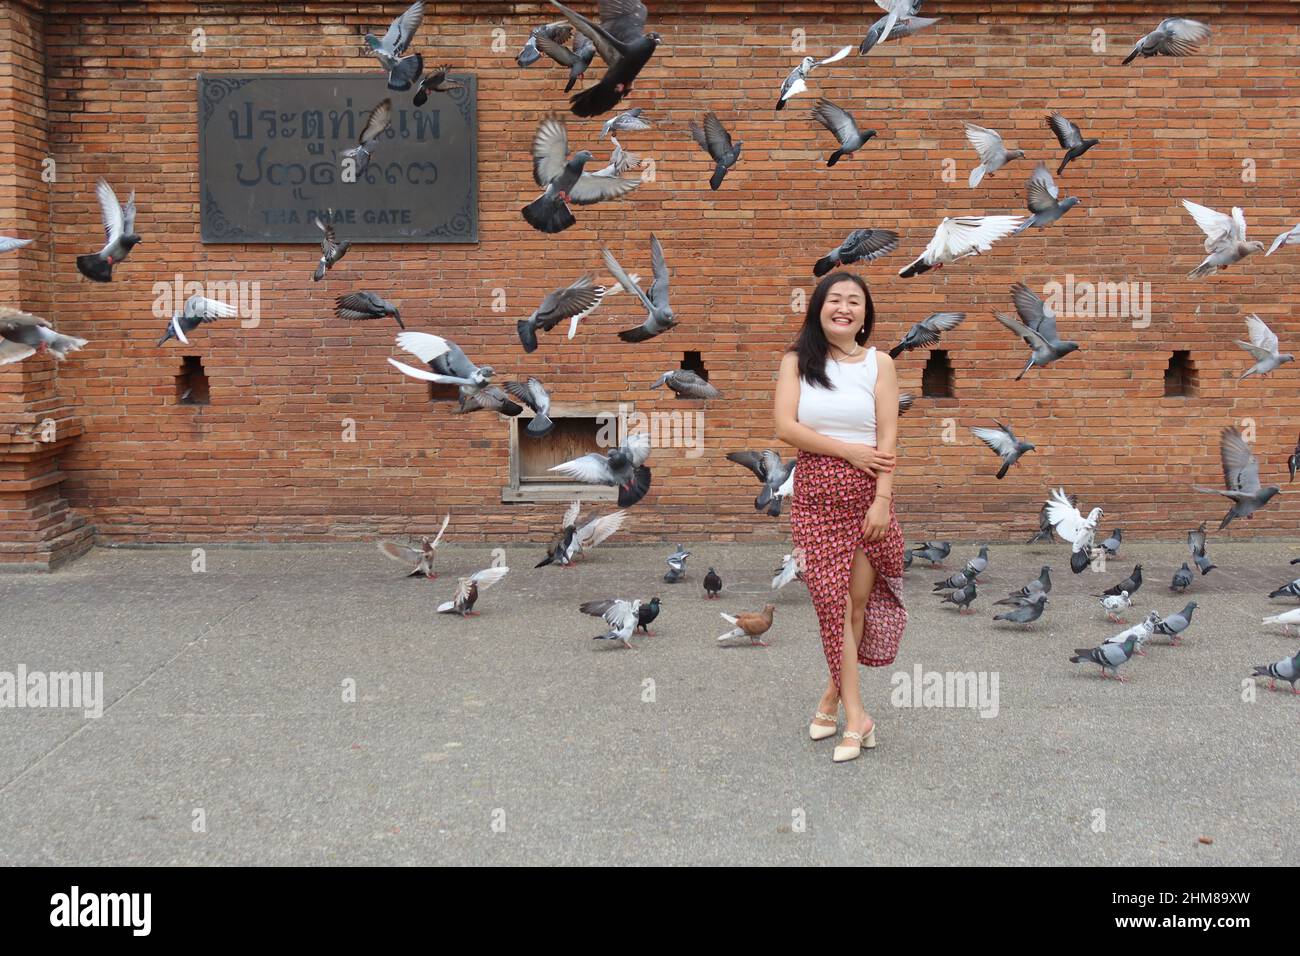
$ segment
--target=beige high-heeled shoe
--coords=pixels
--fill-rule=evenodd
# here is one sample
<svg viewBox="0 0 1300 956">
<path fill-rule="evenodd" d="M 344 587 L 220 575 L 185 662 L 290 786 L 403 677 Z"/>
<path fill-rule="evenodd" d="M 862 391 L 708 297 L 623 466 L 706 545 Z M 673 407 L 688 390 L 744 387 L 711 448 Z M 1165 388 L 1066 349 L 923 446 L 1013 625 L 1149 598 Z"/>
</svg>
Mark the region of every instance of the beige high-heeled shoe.
<svg viewBox="0 0 1300 956">
<path fill-rule="evenodd" d="M 812 740 L 822 740 L 832 736 L 836 735 L 837 731 L 838 720 L 837 716 L 828 714 L 819 711 L 815 713 L 814 720 L 824 720 L 836 722 L 834 726 L 827 726 L 819 725 L 812 721 L 809 726 L 809 735 Z"/>
<path fill-rule="evenodd" d="M 843 738 L 855 741 L 855 745 L 851 746 L 838 745 L 835 749 L 833 755 L 833 762 L 847 762 L 859 757 L 863 748 L 871 749 L 876 746 L 874 719 L 870 729 L 865 735 L 854 731 L 846 731 Z"/>
</svg>

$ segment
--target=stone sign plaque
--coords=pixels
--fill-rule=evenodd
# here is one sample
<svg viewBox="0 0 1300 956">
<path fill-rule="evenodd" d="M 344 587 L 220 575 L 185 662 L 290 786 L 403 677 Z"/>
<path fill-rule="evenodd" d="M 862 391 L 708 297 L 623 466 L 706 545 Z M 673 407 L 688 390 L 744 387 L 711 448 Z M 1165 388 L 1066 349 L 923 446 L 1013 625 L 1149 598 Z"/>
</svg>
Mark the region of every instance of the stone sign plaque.
<svg viewBox="0 0 1300 956">
<path fill-rule="evenodd" d="M 373 75 L 362 73 L 287 74 L 281 73 L 199 74 L 198 84 L 201 211 L 201 238 L 204 243 L 319 243 L 323 235 L 310 221 L 314 212 L 324 220 L 329 209 L 340 238 L 356 242 L 449 243 L 478 242 L 475 77 L 463 73 L 450 76 L 465 86 L 446 93 L 431 93 L 422 108 L 412 105 L 413 91 L 388 91 L 385 76 L 377 65 Z M 354 171 L 342 155 L 356 145 L 371 111 L 386 98 L 392 100 L 391 129 L 380 138 L 367 165 Z"/>
</svg>

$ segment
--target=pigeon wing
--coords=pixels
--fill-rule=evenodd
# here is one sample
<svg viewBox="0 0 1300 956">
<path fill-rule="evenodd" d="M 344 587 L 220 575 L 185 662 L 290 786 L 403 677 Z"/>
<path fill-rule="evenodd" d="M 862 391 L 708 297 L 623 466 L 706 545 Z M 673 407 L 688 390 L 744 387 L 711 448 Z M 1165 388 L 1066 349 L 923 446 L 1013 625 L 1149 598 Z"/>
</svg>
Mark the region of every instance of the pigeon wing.
<svg viewBox="0 0 1300 956">
<path fill-rule="evenodd" d="M 124 227 L 123 212 L 112 187 L 104 180 L 100 178 L 96 185 L 96 196 L 100 206 L 107 244 L 115 243 L 123 234 Z"/>
<path fill-rule="evenodd" d="M 989 163 L 1002 153 L 1004 149 L 1002 137 L 997 131 L 978 126 L 970 123 L 965 123 L 966 137 L 976 151 L 982 163 Z"/>
<path fill-rule="evenodd" d="M 641 179 L 625 179 L 612 175 L 601 175 L 582 173 L 567 195 L 572 203 L 582 205 L 592 204 L 621 196 L 641 185 Z"/>
<path fill-rule="evenodd" d="M 1233 428 L 1225 428 L 1221 434 L 1220 452 L 1225 484 L 1228 490 L 1253 494 L 1259 491 L 1260 487 L 1258 459 L 1252 454 L 1241 433 Z"/>
<path fill-rule="evenodd" d="M 1027 187 L 1027 206 L 1030 211 L 1036 213 L 1048 211 L 1056 207 L 1059 190 L 1055 184 L 1052 175 L 1044 163 L 1040 162 L 1029 179 Z"/>
<path fill-rule="evenodd" d="M 362 145 L 368 144 L 377 138 L 389 128 L 391 115 L 392 103 L 391 99 L 385 99 L 376 106 L 372 111 L 362 132 L 359 141 Z"/>
<path fill-rule="evenodd" d="M 833 134 L 841 145 L 858 136 L 859 132 L 855 122 L 849 113 L 827 99 L 821 98 L 813 108 L 812 115 L 816 120 Z"/>
<path fill-rule="evenodd" d="M 532 151 L 534 160 L 534 179 L 539 186 L 546 187 L 563 173 L 568 157 L 567 130 L 563 121 L 556 116 L 552 115 L 543 119 L 539 125 L 533 141 Z"/>
<path fill-rule="evenodd" d="M 1068 150 L 1081 145 L 1082 141 L 1081 133 L 1078 127 L 1058 112 L 1050 115 L 1047 119 L 1047 123 L 1056 136 L 1061 147 Z"/>
</svg>

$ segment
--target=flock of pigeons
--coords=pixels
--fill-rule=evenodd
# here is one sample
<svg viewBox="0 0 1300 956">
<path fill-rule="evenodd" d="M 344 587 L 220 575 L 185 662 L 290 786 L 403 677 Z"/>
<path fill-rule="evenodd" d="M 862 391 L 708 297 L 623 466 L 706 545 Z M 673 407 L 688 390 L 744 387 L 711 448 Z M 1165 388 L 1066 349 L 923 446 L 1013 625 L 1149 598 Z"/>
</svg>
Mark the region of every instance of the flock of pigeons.
<svg viewBox="0 0 1300 956">
<path fill-rule="evenodd" d="M 624 100 L 662 40 L 645 29 L 648 12 L 642 0 L 598 0 L 598 22 L 550 0 L 564 18 L 534 28 L 516 62 L 523 68 L 547 56 L 568 71 L 565 92 L 571 91 L 598 57 L 606 66 L 600 81 L 570 96 L 570 111 L 579 118 L 602 116 Z M 429 368 L 420 368 L 389 358 L 390 364 L 411 378 L 458 387 L 460 411 L 490 410 L 514 417 L 531 408 L 527 434 L 539 440 L 552 431 L 549 391 L 537 377 L 494 385 L 495 368 L 474 363 L 456 344 L 438 335 L 406 330 L 398 307 L 376 292 L 360 291 L 337 296 L 335 314 L 346 320 L 393 319 L 402 330 L 395 343 Z M 521 211 L 528 225 L 552 235 L 575 224 L 571 207 L 620 199 L 644 182 L 625 175 L 642 164 L 613 135 L 651 128 L 641 107 L 608 118 L 599 133 L 615 146 L 609 166 L 590 173 L 591 151 L 570 152 L 567 126 L 557 114 L 541 119 L 533 141 L 533 176 L 542 193 Z M 550 294 L 516 329 L 524 352 L 539 348 L 538 336 L 567 321 L 569 338 L 605 297 L 623 289 L 646 312 L 641 324 L 618 333 L 625 343 L 644 343 L 678 324 L 669 300 L 670 274 L 661 242 L 649 235 L 652 284 L 646 289 L 602 246 L 603 260 L 615 282 L 596 286 L 589 274 Z M 898 274 L 910 278 L 990 249 L 993 243 L 1028 229 L 1049 227 L 1080 202 L 1077 197 L 1063 197 L 1045 161 L 1037 163 L 1026 185 L 1027 214 L 944 217 L 928 246 Z M 379 36 L 364 37 L 396 93 L 414 91 L 415 106 L 460 86 L 447 65 L 425 72 L 423 56 L 410 50 L 425 13 L 425 0 L 417 0 Z M 610 452 L 586 454 L 551 469 L 580 482 L 616 486 L 622 510 L 640 501 L 650 488 L 650 437 L 638 432 Z M 995 313 L 998 322 L 1022 339 L 1031 351 L 1019 378 L 1079 350 L 1079 343 L 1060 338 L 1055 312 L 1022 282 L 1010 289 L 1016 315 Z M 77 257 L 77 269 L 92 282 L 111 282 L 113 270 L 139 243 L 134 192 L 124 206 L 102 178 L 95 186 L 107 240 L 98 252 Z M 1225 489 L 1197 489 L 1226 496 L 1232 504 L 1219 528 L 1266 505 L 1281 489 L 1260 484 L 1259 465 L 1240 432 L 1227 427 L 1220 440 Z M 1117 554 L 1121 532 L 1095 545 L 1100 508 L 1084 516 L 1062 489 L 1044 503 L 1037 540 L 1059 534 L 1071 544 L 1071 570 L 1078 574 L 1102 553 Z M 1183 205 L 1206 236 L 1204 260 L 1190 276 L 1206 277 L 1264 249 L 1262 242 L 1246 240 L 1246 221 L 1240 207 L 1228 215 L 1184 199 Z M 89 343 L 57 332 L 47 320 L 8 307 L 0 310 L 0 365 L 45 352 L 60 360 Z M 1167 618 L 1152 611 L 1142 623 L 1070 659 L 1101 664 L 1103 675 L 1116 672 L 1153 632 L 1176 638 L 1191 624 L 1194 602 Z M 624 510 L 578 525 L 579 507 L 575 502 L 565 514 L 561 533 L 539 565 L 567 566 L 621 528 Z M 762 484 L 755 508 L 775 517 L 792 491 L 794 463 L 769 450 L 734 452 L 726 457 L 751 471 Z M 1212 31 L 1203 23 L 1174 16 L 1137 41 L 1123 63 L 1142 57 L 1191 55 Z M 884 12 L 857 49 L 862 56 L 881 43 L 906 38 L 939 22 L 918 15 L 925 0 L 875 0 Z M 895 251 L 900 237 L 888 229 L 856 229 L 812 266 L 815 276 Z M 608 599 L 585 602 L 579 610 L 604 618 L 610 629 L 598 638 L 623 643 L 659 614 L 660 601 Z M 877 133 L 860 127 L 849 112 L 823 97 L 812 107 L 812 119 L 832 134 L 838 146 L 826 160 L 830 168 L 865 146 Z M 743 149 L 711 111 L 688 131 L 713 164 L 709 187 L 719 190 Z M 1006 145 L 998 131 L 967 123 L 965 135 L 981 160 L 968 177 L 971 189 L 1027 154 Z M 173 338 L 183 343 L 204 323 L 236 315 L 230 305 L 197 294 L 171 317 L 159 346 Z M 1256 315 L 1246 318 L 1249 341 L 1238 341 L 1255 362 L 1242 376 L 1266 375 L 1295 357 L 1279 350 L 1278 338 Z M 1039 578 L 997 603 L 1015 606 L 994 619 L 1027 625 L 1042 615 L 1052 583 L 1046 566 Z M 391 127 L 391 97 L 372 109 L 355 146 L 342 153 L 342 161 L 363 170 Z M 1063 151 L 1056 176 L 1100 142 L 1057 111 L 1045 119 Z M 479 593 L 503 579 L 509 568 L 492 566 L 463 579 L 439 611 L 471 616 Z M 964 313 L 934 313 L 911 328 L 889 354 L 930 347 L 964 320 Z M 1034 446 L 997 421 L 997 427 L 971 429 L 1000 459 L 999 479 Z M 986 547 L 960 573 L 936 585 L 963 614 L 975 599 L 978 575 L 988 566 Z M 847 58 L 854 48 L 847 45 L 825 58 L 804 57 L 782 82 L 775 110 L 806 91 L 809 73 Z M 412 546 L 382 541 L 381 551 L 428 579 L 447 521 L 437 536 Z M 675 368 L 655 381 L 684 397 L 707 401 L 721 392 L 695 372 Z M 316 218 L 323 240 L 312 280 L 321 282 L 346 254 L 351 242 L 340 240 L 332 223 Z M 718 639 L 746 636 L 755 644 L 772 625 L 773 604 L 760 613 L 722 615 L 734 628 Z M 1101 603 L 1114 621 L 1141 584 L 1140 564 L 1129 579 L 1104 592 Z M 1256 669 L 1258 674 L 1295 683 L 1300 674 L 1295 657 Z M 787 555 L 773 581 L 774 590 L 801 576 L 798 554 Z M 951 550 L 946 542 L 928 542 L 907 552 L 937 563 Z M 1205 524 L 1188 536 L 1193 559 L 1205 575 Z M 680 547 L 668 560 L 667 583 L 683 580 L 688 552 Z M 1266 254 L 1300 242 L 1299 224 L 1276 238 Z M 1186 561 L 1173 578 L 1176 591 L 1189 588 L 1194 578 Z M 712 567 L 705 579 L 706 595 L 717 596 L 723 584 Z M 1264 621 L 1300 625 L 1300 609 Z M 0 254 L 32 240 L 0 238 Z M 1300 597 L 1300 578 L 1276 592 Z M 1300 442 L 1288 463 L 1294 478 Z M 900 413 L 913 400 L 902 395 Z"/>
</svg>

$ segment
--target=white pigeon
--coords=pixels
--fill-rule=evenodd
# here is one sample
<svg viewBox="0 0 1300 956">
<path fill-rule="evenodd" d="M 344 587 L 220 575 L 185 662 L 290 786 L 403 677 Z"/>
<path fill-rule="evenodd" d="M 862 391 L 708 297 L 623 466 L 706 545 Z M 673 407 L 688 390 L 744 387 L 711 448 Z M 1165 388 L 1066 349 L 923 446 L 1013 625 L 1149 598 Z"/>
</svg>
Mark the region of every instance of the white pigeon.
<svg viewBox="0 0 1300 956">
<path fill-rule="evenodd" d="M 437 613 L 459 613 L 462 617 L 478 615 L 472 609 L 480 593 L 498 582 L 508 573 L 509 567 L 500 566 L 481 570 L 468 577 L 459 579 L 456 593 L 452 600 L 445 602 L 437 607 Z"/>
<path fill-rule="evenodd" d="M 575 557 L 585 551 L 595 547 L 621 529 L 627 513 L 621 510 L 594 519 L 576 530 L 568 548 L 558 563 L 562 565 L 571 563 Z M 567 513 L 565 526 L 577 521 L 577 511 L 571 511 L 572 521 Z"/>
<path fill-rule="evenodd" d="M 1159 612 L 1152 610 L 1143 621 L 1105 640 L 1102 644 L 1124 644 L 1130 637 L 1135 639 L 1135 654 L 1139 656 L 1147 656 L 1142 647 L 1146 640 L 1151 636 L 1160 617 Z"/>
<path fill-rule="evenodd" d="M 1266 625 L 1269 624 L 1283 624 L 1285 631 L 1289 636 L 1291 627 L 1296 627 L 1300 630 L 1300 607 L 1295 608 L 1274 616 L 1263 618 L 1262 623 Z"/>
<path fill-rule="evenodd" d="M 1246 240 L 1247 225 L 1241 207 L 1233 207 L 1231 216 L 1186 200 L 1182 200 L 1183 205 L 1207 237 L 1204 246 L 1209 255 L 1190 273 L 1188 277 L 1201 277 L 1208 276 L 1239 261 L 1251 253 L 1265 250 L 1263 242 Z"/>
<path fill-rule="evenodd" d="M 638 623 L 641 600 L 614 600 L 601 615 L 610 627 L 609 632 L 592 638 L 596 640 L 620 641 L 626 648 L 633 649 L 630 639 Z"/>
<path fill-rule="evenodd" d="M 1004 215 L 995 216 L 944 218 L 937 228 L 934 236 L 920 257 L 898 272 L 901 277 L 911 277 L 968 256 L 990 251 L 993 242 L 1013 233 L 1025 217 Z"/>
<path fill-rule="evenodd" d="M 992 175 L 1008 162 L 1025 156 L 1022 150 L 1006 150 L 1001 135 L 995 130 L 983 127 L 967 122 L 965 125 L 966 137 L 979 156 L 981 163 L 973 169 L 969 177 L 968 185 L 971 189 L 978 185 L 986 174 Z"/>
<path fill-rule="evenodd" d="M 1283 245 L 1295 245 L 1300 244 L 1300 224 L 1297 225 L 1277 236 L 1266 253 L 1266 256 L 1270 255 Z"/>
<path fill-rule="evenodd" d="M 1235 339 L 1235 344 L 1246 350 L 1255 360 L 1255 364 L 1239 377 L 1239 381 L 1253 374 L 1266 375 L 1281 365 L 1294 360 L 1294 355 L 1287 353 L 1280 353 L 1278 337 L 1257 315 L 1253 314 L 1245 318 L 1250 342 Z"/>
<path fill-rule="evenodd" d="M 796 548 L 792 553 L 784 556 L 781 568 L 776 573 L 772 581 L 771 588 L 775 590 L 783 587 L 800 576 L 804 569 L 804 556 L 801 549 Z"/>
<path fill-rule="evenodd" d="M 450 350 L 450 344 L 442 337 L 426 333 L 414 332 L 403 332 L 396 336 L 397 345 L 426 363 L 430 363 Z M 408 376 L 428 381 L 440 382 L 445 377 L 431 372 L 426 369 L 417 369 L 389 357 L 388 362 Z"/>
<path fill-rule="evenodd" d="M 622 285 L 615 279 L 602 286 L 604 292 L 590 308 L 571 317 L 567 338 L 573 340 L 581 320 L 592 313 L 605 299 L 616 294 L 622 289 Z M 639 283 L 640 275 L 633 273 L 628 277 L 635 283 Z"/>
<path fill-rule="evenodd" d="M 1119 623 L 1124 622 L 1117 614 L 1122 611 L 1132 606 L 1128 590 L 1122 590 L 1119 594 L 1101 596 L 1100 603 L 1107 612 L 1108 618 L 1113 622 Z"/>
<path fill-rule="evenodd" d="M 886 12 L 888 16 L 881 34 L 876 42 L 881 43 L 885 42 L 900 17 L 912 17 L 915 13 L 915 0 L 876 0 L 876 5 Z"/>
<path fill-rule="evenodd" d="M 805 56 L 799 65 L 792 70 L 783 83 L 775 110 L 784 110 L 787 100 L 807 90 L 805 79 L 808 73 L 816 67 L 833 63 L 849 55 L 853 49 L 852 45 L 844 47 L 825 59 L 817 60 L 810 56 Z"/>
<path fill-rule="evenodd" d="M 1078 565 L 1073 555 L 1080 554 L 1090 560 L 1098 523 L 1103 514 L 1101 507 L 1094 507 L 1085 520 L 1082 514 L 1069 500 L 1063 489 L 1054 490 L 1045 506 L 1047 519 L 1052 525 L 1056 533 L 1072 544 L 1072 570 Z"/>
</svg>

